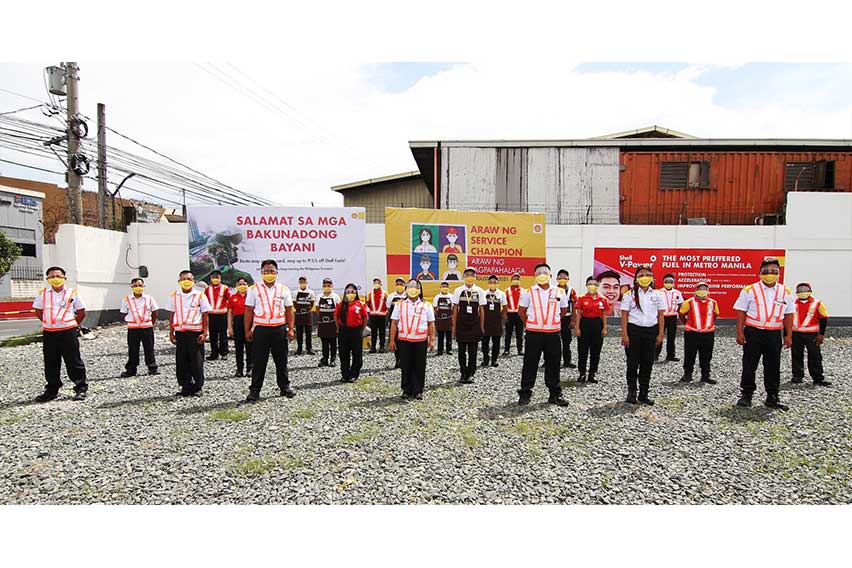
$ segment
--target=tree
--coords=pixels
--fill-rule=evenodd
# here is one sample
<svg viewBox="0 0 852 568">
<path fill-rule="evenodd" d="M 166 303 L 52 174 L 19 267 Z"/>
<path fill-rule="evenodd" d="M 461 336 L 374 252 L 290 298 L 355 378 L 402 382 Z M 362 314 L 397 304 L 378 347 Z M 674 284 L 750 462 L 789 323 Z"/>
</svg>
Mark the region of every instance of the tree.
<svg viewBox="0 0 852 568">
<path fill-rule="evenodd" d="M 0 230 L 0 277 L 4 276 L 10 271 L 13 264 L 19 257 L 22 251 L 21 247 L 13 242 Z"/>
</svg>

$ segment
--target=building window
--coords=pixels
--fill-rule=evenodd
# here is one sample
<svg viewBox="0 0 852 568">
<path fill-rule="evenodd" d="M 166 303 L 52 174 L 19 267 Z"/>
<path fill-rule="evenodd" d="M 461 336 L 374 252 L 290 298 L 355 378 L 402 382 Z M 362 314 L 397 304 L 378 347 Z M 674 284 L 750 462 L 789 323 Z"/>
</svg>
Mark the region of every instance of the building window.
<svg viewBox="0 0 852 568">
<path fill-rule="evenodd" d="M 660 189 L 710 189 L 710 161 L 695 161 L 693 162 L 662 162 L 660 172 Z"/>
<path fill-rule="evenodd" d="M 817 190 L 834 189 L 835 167 L 835 162 L 832 160 L 818 160 L 807 162 L 785 162 L 784 190 L 788 191 Z"/>
<path fill-rule="evenodd" d="M 36 257 L 36 245 L 33 243 L 24 243 L 16 242 L 15 244 L 21 248 L 21 252 L 20 257 Z"/>
</svg>

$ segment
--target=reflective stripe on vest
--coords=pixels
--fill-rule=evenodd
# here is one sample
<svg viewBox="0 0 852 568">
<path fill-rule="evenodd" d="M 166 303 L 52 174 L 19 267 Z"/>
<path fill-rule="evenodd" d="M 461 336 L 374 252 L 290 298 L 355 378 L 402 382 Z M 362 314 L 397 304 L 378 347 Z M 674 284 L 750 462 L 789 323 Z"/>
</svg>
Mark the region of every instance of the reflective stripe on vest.
<svg viewBox="0 0 852 568">
<path fill-rule="evenodd" d="M 202 292 L 193 293 L 190 298 L 190 310 L 185 318 L 183 307 L 183 294 L 173 292 L 175 308 L 173 324 L 175 331 L 202 331 L 202 315 L 200 311 L 202 298 Z"/>
<path fill-rule="evenodd" d="M 219 314 L 227 314 L 227 304 L 224 304 L 224 299 L 229 288 L 223 284 L 219 284 L 219 292 L 217 300 L 214 303 L 213 294 L 213 287 L 209 286 L 206 288 L 205 293 L 211 306 L 210 313 Z"/>
<path fill-rule="evenodd" d="M 677 315 L 677 306 L 674 306 L 675 289 L 669 290 L 663 288 L 662 292 L 666 302 L 666 308 L 664 312 L 664 316 L 668 316 Z"/>
<path fill-rule="evenodd" d="M 128 306 L 128 314 L 131 318 L 131 321 L 125 320 L 129 329 L 149 328 L 153 326 L 149 301 L 147 296 L 143 295 L 143 306 L 141 314 L 135 300 L 135 296 L 126 296 L 124 299 Z"/>
<path fill-rule="evenodd" d="M 710 332 L 715 330 L 715 311 L 716 301 L 710 298 L 705 302 L 701 302 L 691 299 L 690 311 L 688 312 L 685 326 L 685 330 L 689 331 L 704 332 Z M 701 305 L 706 303 L 706 307 Z"/>
<path fill-rule="evenodd" d="M 518 303 L 520 295 L 523 291 L 523 288 L 519 286 L 517 290 L 517 299 L 511 286 L 505 290 L 507 301 L 507 312 L 512 313 L 518 313 Z"/>
<path fill-rule="evenodd" d="M 548 288 L 548 299 L 546 309 L 542 304 L 538 289 L 530 288 L 530 308 L 532 308 L 532 320 L 530 320 L 530 310 L 527 311 L 527 316 L 526 329 L 530 331 L 543 332 L 553 332 L 560 331 L 561 327 L 561 316 L 559 308 L 558 293 L 554 288 Z M 553 301 L 555 297 L 557 301 Z"/>
<path fill-rule="evenodd" d="M 61 331 L 77 327 L 76 317 L 75 313 L 70 310 L 73 302 L 74 290 L 63 289 L 60 302 L 61 311 L 54 316 L 53 292 L 52 288 L 45 288 L 43 291 L 43 312 L 42 319 L 43 329 L 47 331 Z"/>
<path fill-rule="evenodd" d="M 369 295 L 367 299 L 367 306 L 369 315 L 376 315 L 381 316 L 387 314 L 387 302 L 386 304 L 387 296 L 383 290 L 373 290 Z M 381 296 L 377 306 L 375 297 L 378 292 Z"/>
<path fill-rule="evenodd" d="M 745 321 L 746 325 L 760 329 L 771 330 L 783 329 L 783 315 L 785 304 L 784 299 L 785 287 L 780 283 L 776 284 L 775 296 L 772 300 L 770 309 L 762 283 L 758 282 L 757 284 L 752 285 L 752 292 L 757 309 L 757 318 L 752 318 L 747 315 Z M 780 305 L 776 303 L 780 298 L 782 301 Z"/>
<path fill-rule="evenodd" d="M 398 325 L 398 339 L 413 342 L 425 341 L 428 337 L 428 318 L 423 317 L 427 309 L 425 303 L 419 300 L 415 303 L 405 300 L 400 305 L 400 317 Z"/>
<path fill-rule="evenodd" d="M 262 315 L 255 312 L 253 321 L 257 325 L 266 327 L 279 326 L 286 323 L 286 315 L 283 299 L 278 297 L 283 295 L 284 288 L 283 284 L 277 283 L 271 288 L 262 283 L 255 286 L 256 292 L 263 311 Z M 275 310 L 276 306 L 280 309 Z"/>
<path fill-rule="evenodd" d="M 820 328 L 818 320 L 815 316 L 819 307 L 820 301 L 814 298 L 810 305 L 803 321 L 799 324 L 799 316 L 798 301 L 794 315 L 793 330 L 799 332 L 819 332 Z"/>
</svg>

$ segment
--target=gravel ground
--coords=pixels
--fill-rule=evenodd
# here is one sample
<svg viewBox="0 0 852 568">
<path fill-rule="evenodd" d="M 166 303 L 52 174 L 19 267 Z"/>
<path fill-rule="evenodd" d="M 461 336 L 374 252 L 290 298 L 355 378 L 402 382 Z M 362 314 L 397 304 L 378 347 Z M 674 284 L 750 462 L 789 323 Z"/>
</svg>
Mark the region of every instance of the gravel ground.
<svg viewBox="0 0 852 568">
<path fill-rule="evenodd" d="M 785 350 L 782 365 L 782 397 L 792 408 L 786 413 L 763 408 L 760 381 L 754 409 L 735 408 L 741 352 L 727 329 L 718 333 L 713 366 L 719 385 L 679 384 L 679 363 L 654 365 L 651 393 L 658 403 L 653 408 L 624 405 L 624 356 L 616 337 L 606 338 L 598 385 L 577 385 L 575 370 L 562 369 L 568 408 L 548 406 L 541 374 L 530 407 L 516 407 L 521 357 L 501 358 L 499 368 L 478 369 L 475 385 L 457 385 L 457 357 L 429 357 L 425 400 L 406 403 L 399 399 L 399 373 L 392 370 L 392 354 L 367 355 L 359 384 L 340 384 L 338 369 L 317 369 L 318 356 L 290 357 L 291 382 L 299 394 L 293 399 L 278 398 L 271 368 L 260 404 L 241 405 L 249 380 L 232 378 L 234 360 L 206 364 L 207 382 L 203 398 L 175 399 L 174 352 L 163 329 L 156 333 L 162 376 L 119 379 L 125 359 L 125 331 L 120 327 L 98 329 L 96 338 L 82 343 L 90 380 L 89 400 L 73 403 L 68 381 L 57 401 L 40 405 L 29 402 L 43 387 L 40 344 L 0 349 L 0 493 L 3 503 L 113 503 L 130 504 L 287 503 L 310 504 L 339 503 L 613 503 L 632 504 L 655 503 L 852 503 L 852 386 L 847 378 L 852 364 L 852 329 L 835 328 L 822 348 L 831 389 L 789 384 L 789 352 Z"/>
</svg>

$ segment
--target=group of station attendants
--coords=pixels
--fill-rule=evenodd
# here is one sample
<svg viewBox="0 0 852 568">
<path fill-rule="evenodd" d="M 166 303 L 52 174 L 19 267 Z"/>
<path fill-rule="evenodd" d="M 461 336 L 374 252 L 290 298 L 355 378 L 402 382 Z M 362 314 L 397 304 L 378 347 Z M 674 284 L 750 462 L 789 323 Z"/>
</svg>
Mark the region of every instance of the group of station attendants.
<svg viewBox="0 0 852 568">
<path fill-rule="evenodd" d="M 419 279 L 395 279 L 395 290 L 388 295 L 378 277 L 363 301 L 354 282 L 345 285 L 343 298 L 334 292 L 332 279 L 323 280 L 321 295 L 314 294 L 303 276 L 294 295 L 278 278 L 278 265 L 273 259 L 261 262 L 262 282 L 252 285 L 240 278 L 234 290 L 222 283 L 219 271 L 210 273 L 210 284 L 200 290 L 191 271 L 185 270 L 178 275 L 179 288 L 170 293 L 165 310 L 171 311 L 170 340 L 175 346 L 178 397 L 201 396 L 204 383 L 205 342 L 209 339 L 211 352 L 207 360 L 227 359 L 230 337 L 234 341 L 237 377 L 251 377 L 246 403 L 259 400 L 270 355 L 274 363 L 278 389 L 284 398 L 296 396 L 288 378 L 287 358 L 291 339 L 297 342 L 296 355 L 314 354 L 312 339 L 315 312 L 322 352 L 319 367 L 339 365 L 342 382 L 356 382 L 362 369 L 365 326 L 370 326 L 370 353 L 385 352 L 386 328 L 389 317 L 388 349 L 394 353 L 404 400 L 421 400 L 426 380 L 427 352 L 434 349 L 437 335 L 437 355 L 452 354 L 454 338 L 460 369 L 459 383 L 472 384 L 478 367 L 497 367 L 502 336 L 504 357 L 509 355 L 513 334 L 518 354 L 523 356 L 518 405 L 529 405 L 542 358 L 549 403 L 566 407 L 560 384 L 560 367 L 579 368 L 578 382 L 597 384 L 600 353 L 607 330 L 608 301 L 598 293 L 598 280 L 592 275 L 585 280 L 586 294 L 579 296 L 569 284 L 569 271 L 558 270 L 555 287 L 548 264 L 536 265 L 534 286 L 522 290 L 519 274 L 513 274 L 509 288 L 498 289 L 498 276 L 489 275 L 487 290 L 477 285 L 476 271 L 470 267 L 463 272 L 463 283 L 451 291 L 448 282 L 440 282 L 440 293 L 426 303 Z M 813 297 L 810 283 L 798 283 L 795 294 L 779 282 L 779 260 L 769 257 L 761 263 L 759 281 L 742 289 L 733 307 L 737 313 L 736 342 L 743 347 L 739 406 L 751 407 L 757 368 L 762 358 L 767 407 L 787 410 L 779 398 L 781 348 L 792 348 L 792 383 L 802 383 L 805 374 L 804 355 L 806 350 L 808 372 L 815 385 L 830 386 L 823 374 L 821 349 L 828 318 L 825 304 Z M 675 342 L 678 320 L 684 323 L 684 353 L 682 382 L 691 382 L 697 356 L 702 382 L 716 385 L 711 369 L 718 304 L 705 281 L 697 283 L 693 295 L 685 300 L 671 273 L 663 276 L 663 289 L 655 288 L 651 267 L 637 267 L 632 288 L 621 301 L 621 341 L 626 353 L 627 403 L 653 405 L 649 393 L 653 364 L 661 354 L 665 333 L 667 361 L 676 361 Z M 60 373 L 61 360 L 74 387 L 74 400 L 84 400 L 88 386 L 78 336 L 86 311 L 77 291 L 66 287 L 64 268 L 52 266 L 46 273 L 49 286 L 40 291 L 32 305 L 43 326 L 45 391 L 35 399 L 41 403 L 55 399 L 61 386 Z M 159 308 L 141 278 L 134 278 L 121 307 L 127 327 L 128 359 L 122 377 L 136 376 L 142 344 L 148 375 L 158 375 L 153 328 Z M 571 362 L 572 333 L 578 340 L 578 366 Z"/>
</svg>

